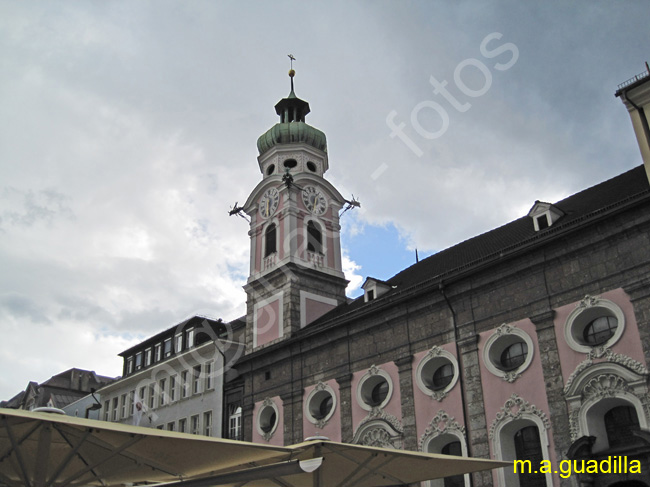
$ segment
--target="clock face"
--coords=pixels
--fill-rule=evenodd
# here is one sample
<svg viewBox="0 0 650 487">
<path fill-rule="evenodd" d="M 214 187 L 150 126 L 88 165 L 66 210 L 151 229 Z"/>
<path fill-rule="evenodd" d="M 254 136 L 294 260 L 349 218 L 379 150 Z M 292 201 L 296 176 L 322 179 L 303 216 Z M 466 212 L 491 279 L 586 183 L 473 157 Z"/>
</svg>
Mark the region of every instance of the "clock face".
<svg viewBox="0 0 650 487">
<path fill-rule="evenodd" d="M 263 218 L 268 218 L 274 214 L 278 206 L 280 194 L 276 188 L 269 188 L 263 195 L 260 200 L 260 213 Z"/>
<path fill-rule="evenodd" d="M 320 215 L 324 214 L 327 209 L 327 203 L 326 199 L 324 195 L 321 191 L 316 188 L 312 186 L 307 186 L 302 193 L 303 202 L 306 208 L 311 212 L 316 215 Z"/>
</svg>

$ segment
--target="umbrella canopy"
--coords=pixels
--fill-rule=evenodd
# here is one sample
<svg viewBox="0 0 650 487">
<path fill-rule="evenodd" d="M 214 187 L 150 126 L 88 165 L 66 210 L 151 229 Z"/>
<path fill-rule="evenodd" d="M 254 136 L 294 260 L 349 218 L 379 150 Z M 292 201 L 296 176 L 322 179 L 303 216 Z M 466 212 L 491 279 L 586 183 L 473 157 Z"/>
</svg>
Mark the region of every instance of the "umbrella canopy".
<svg viewBox="0 0 650 487">
<path fill-rule="evenodd" d="M 271 486 L 286 487 L 381 487 L 402 486 L 428 480 L 502 467 L 512 467 L 512 463 L 506 462 L 446 455 L 407 451 L 332 442 L 319 439 L 287 447 L 293 451 L 289 460 L 259 467 L 230 471 L 213 472 L 207 476 L 186 482 L 168 484 L 163 487 L 192 487 L 225 486 L 267 487 Z"/>
<path fill-rule="evenodd" d="M 0 483 L 36 487 L 75 487 L 83 485 L 111 486 L 139 482 L 164 482 L 167 486 L 199 487 L 217 485 L 257 487 L 275 485 L 282 487 L 378 487 L 403 485 L 431 479 L 512 465 L 505 462 L 370 447 L 332 442 L 318 439 L 287 447 L 278 447 L 192 435 L 76 418 L 53 414 L 0 409 Z"/>
<path fill-rule="evenodd" d="M 286 448 L 234 441 L 72 417 L 58 414 L 5 409 L 0 409 L 0 483 L 33 487 L 93 485 L 108 486 L 139 482 L 166 482 L 189 478 L 212 470 L 217 466 L 226 468 L 275 459 L 282 460 L 292 453 Z"/>
</svg>

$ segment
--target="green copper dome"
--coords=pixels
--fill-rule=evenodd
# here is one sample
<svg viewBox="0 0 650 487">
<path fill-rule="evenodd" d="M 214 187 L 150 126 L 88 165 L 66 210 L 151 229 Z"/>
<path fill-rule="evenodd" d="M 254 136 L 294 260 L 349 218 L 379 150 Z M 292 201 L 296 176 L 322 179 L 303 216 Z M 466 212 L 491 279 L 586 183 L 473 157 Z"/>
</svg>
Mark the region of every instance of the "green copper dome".
<svg viewBox="0 0 650 487">
<path fill-rule="evenodd" d="M 320 150 L 326 152 L 326 138 L 323 132 L 305 123 L 305 117 L 311 111 L 308 102 L 300 99 L 295 95 L 293 88 L 293 77 L 292 80 L 292 88 L 288 97 L 281 100 L 275 106 L 276 113 L 280 116 L 280 122 L 275 125 L 265 133 L 258 138 L 257 145 L 260 156 L 273 147 L 280 144 L 298 143 L 302 142 Z"/>
<path fill-rule="evenodd" d="M 323 132 L 303 122 L 294 121 L 286 123 L 277 123 L 257 139 L 257 146 L 260 156 L 276 145 L 302 142 L 322 151 L 327 152 L 326 136 Z"/>
</svg>

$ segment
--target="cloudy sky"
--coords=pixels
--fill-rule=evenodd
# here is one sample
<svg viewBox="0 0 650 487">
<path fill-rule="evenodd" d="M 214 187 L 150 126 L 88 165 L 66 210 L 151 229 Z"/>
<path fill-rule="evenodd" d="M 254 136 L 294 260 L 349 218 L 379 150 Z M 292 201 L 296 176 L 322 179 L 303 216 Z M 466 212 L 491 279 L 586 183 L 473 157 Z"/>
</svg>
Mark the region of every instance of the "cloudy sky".
<svg viewBox="0 0 650 487">
<path fill-rule="evenodd" d="M 119 1 L 1 1 L 0 11 L 0 400 L 12 397 L 31 380 L 40 381 L 73 366 L 112 376 L 122 373 L 118 352 L 196 312 L 230 320 L 244 314 L 244 283 L 248 273 L 248 223 L 226 213 L 235 201 L 243 202 L 261 177 L 256 160 L 256 138 L 276 122 L 274 104 L 289 93 L 289 52 L 296 56 L 296 94 L 310 102 L 312 110 L 306 121 L 327 133 L 330 167 L 327 176 L 345 195 L 358 197 L 363 207 L 343 215 L 343 243 L 351 297 L 366 275 L 385 279 L 414 262 L 415 247 L 425 256 L 526 214 L 535 200 L 554 201 L 641 164 L 627 112 L 614 94 L 618 84 L 643 71 L 650 54 L 650 11 L 646 1 L 350 1 L 332 2 Z"/>
</svg>

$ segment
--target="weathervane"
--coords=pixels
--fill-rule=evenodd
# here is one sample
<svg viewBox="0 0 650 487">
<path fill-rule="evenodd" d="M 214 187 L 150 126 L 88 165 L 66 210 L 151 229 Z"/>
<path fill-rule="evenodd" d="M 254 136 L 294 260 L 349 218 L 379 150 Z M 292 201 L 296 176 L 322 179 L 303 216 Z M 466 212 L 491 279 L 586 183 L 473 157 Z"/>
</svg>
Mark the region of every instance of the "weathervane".
<svg viewBox="0 0 650 487">
<path fill-rule="evenodd" d="M 295 75 L 295 71 L 293 68 L 293 61 L 297 59 L 291 54 L 287 54 L 290 60 L 290 69 L 288 73 L 290 78 L 291 78 L 291 91 L 293 91 L 294 90 L 293 79 Z"/>
</svg>

